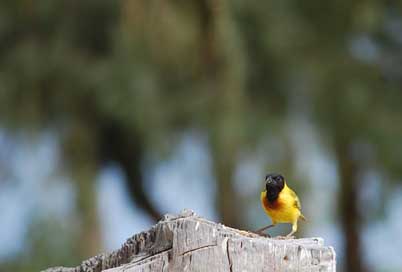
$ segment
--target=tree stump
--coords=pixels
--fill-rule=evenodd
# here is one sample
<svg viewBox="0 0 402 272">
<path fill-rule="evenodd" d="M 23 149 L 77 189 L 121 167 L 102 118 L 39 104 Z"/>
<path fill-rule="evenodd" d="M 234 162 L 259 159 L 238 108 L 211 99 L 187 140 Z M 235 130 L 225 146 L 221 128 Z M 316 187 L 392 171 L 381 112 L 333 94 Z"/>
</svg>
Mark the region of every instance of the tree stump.
<svg viewBox="0 0 402 272">
<path fill-rule="evenodd" d="M 178 215 L 165 215 L 163 219 L 149 230 L 135 235 L 127 240 L 120 249 L 111 253 L 98 255 L 85 261 L 79 266 L 72 268 L 57 267 L 44 270 L 46 272 L 124 272 L 167 271 L 171 272 L 180 271 L 228 271 L 232 272 L 259 271 L 336 271 L 335 251 L 332 247 L 324 246 L 322 238 L 284 239 L 266 238 L 252 233 L 231 228 L 197 217 L 193 211 L 186 210 Z"/>
</svg>

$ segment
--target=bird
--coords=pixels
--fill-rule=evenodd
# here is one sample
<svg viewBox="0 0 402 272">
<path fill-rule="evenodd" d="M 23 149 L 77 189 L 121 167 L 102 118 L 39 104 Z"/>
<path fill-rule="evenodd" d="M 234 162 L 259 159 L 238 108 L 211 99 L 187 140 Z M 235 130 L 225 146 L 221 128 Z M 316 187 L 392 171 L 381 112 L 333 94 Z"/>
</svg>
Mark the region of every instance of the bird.
<svg viewBox="0 0 402 272">
<path fill-rule="evenodd" d="M 290 188 L 287 185 L 285 178 L 280 174 L 272 173 L 266 175 L 265 180 L 266 181 L 265 190 L 261 192 L 260 199 L 263 208 L 266 213 L 272 220 L 272 224 L 257 230 L 256 233 L 263 235 L 263 231 L 274 226 L 279 223 L 288 223 L 292 224 L 292 231 L 284 238 L 290 238 L 297 231 L 299 218 L 305 221 L 307 221 L 301 211 L 301 204 L 299 199 L 295 192 Z"/>
</svg>

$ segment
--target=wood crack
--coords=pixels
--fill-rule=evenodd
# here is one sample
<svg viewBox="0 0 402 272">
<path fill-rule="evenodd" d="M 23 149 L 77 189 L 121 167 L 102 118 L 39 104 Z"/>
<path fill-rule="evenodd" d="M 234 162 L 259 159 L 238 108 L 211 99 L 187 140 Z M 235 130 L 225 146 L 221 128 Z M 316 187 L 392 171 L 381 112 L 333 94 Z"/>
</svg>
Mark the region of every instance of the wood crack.
<svg viewBox="0 0 402 272">
<path fill-rule="evenodd" d="M 216 247 L 217 245 L 218 244 L 213 244 L 211 245 L 207 245 L 192 249 L 189 250 L 184 252 L 181 254 L 179 255 L 182 256 L 183 256 L 189 253 L 200 250 L 207 248 Z"/>
<path fill-rule="evenodd" d="M 138 259 L 127 264 L 131 265 L 136 264 L 147 259 L 152 257 L 156 257 L 157 255 L 161 254 L 170 250 L 172 250 L 172 247 L 165 249 L 154 253 L 143 257 L 144 258 Z"/>
<path fill-rule="evenodd" d="M 226 244 L 226 251 L 229 267 L 229 271 L 232 272 L 233 272 L 232 266 L 233 266 L 230 255 L 229 250 L 229 240 L 231 239 L 227 239 Z"/>
</svg>

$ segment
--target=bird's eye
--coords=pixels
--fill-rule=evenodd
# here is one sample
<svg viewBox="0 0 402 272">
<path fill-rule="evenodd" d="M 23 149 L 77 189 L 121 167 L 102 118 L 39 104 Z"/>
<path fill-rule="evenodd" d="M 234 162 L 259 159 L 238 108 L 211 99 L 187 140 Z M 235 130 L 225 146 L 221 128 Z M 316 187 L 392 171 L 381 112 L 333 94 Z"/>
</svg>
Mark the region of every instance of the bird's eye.
<svg viewBox="0 0 402 272">
<path fill-rule="evenodd" d="M 284 180 L 283 176 L 280 175 L 276 177 L 276 179 L 279 183 L 280 182 Z"/>
</svg>

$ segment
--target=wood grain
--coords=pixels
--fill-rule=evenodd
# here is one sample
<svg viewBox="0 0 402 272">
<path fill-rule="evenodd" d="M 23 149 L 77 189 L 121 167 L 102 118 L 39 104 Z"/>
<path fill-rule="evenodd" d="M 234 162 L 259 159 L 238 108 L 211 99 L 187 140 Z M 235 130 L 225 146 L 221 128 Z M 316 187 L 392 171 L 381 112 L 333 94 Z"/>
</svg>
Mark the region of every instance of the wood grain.
<svg viewBox="0 0 402 272">
<path fill-rule="evenodd" d="M 161 271 L 166 272 L 187 271 L 191 272 L 202 271 L 227 271 L 231 272 L 256 271 L 321 271 L 336 272 L 335 250 L 331 247 L 324 245 L 322 238 L 309 238 L 284 240 L 261 237 L 255 234 L 227 227 L 204 219 L 197 216 L 191 210 L 186 210 L 178 215 L 165 215 L 163 219 L 149 230 L 135 235 L 126 241 L 120 249 L 109 254 L 102 254 L 85 261 L 81 265 L 74 268 L 55 267 L 43 271 L 48 272 L 98 272 L 102 271 L 109 272 L 136 272 Z"/>
</svg>

